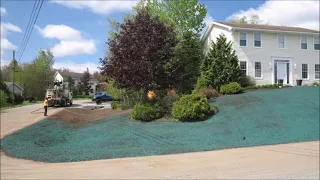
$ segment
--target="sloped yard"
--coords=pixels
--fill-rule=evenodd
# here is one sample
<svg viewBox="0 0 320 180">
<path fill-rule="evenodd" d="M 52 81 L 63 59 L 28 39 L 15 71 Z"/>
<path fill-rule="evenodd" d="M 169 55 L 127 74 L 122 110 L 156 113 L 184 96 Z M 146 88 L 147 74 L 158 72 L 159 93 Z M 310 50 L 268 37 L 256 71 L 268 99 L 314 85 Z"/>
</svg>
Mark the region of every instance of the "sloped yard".
<svg viewBox="0 0 320 180">
<path fill-rule="evenodd" d="M 74 125 L 76 123 L 54 120 L 44 120 L 21 130 L 1 140 L 1 149 L 7 154 L 14 157 L 46 162 L 66 162 L 116 158 L 180 153 L 250 146 L 319 140 L 319 87 L 296 87 L 282 89 L 252 92 L 219 98 L 215 103 L 219 108 L 219 113 L 207 121 L 187 123 L 177 122 L 154 122 L 146 123 L 130 121 L 130 117 L 127 113 L 102 120 Z"/>
</svg>

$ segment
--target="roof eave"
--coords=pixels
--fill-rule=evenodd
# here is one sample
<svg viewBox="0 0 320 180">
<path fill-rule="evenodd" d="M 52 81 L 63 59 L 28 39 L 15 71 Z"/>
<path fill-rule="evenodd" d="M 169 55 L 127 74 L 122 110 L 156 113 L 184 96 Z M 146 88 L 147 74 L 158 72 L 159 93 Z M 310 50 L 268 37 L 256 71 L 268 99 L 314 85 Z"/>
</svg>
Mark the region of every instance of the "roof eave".
<svg viewBox="0 0 320 180">
<path fill-rule="evenodd" d="M 243 30 L 258 31 L 268 32 L 283 33 L 299 34 L 306 34 L 315 35 L 319 35 L 319 31 L 318 33 L 314 32 L 304 32 L 292 31 L 276 30 L 263 29 L 255 28 L 251 28 L 237 27 L 233 27 L 234 30 Z"/>
</svg>

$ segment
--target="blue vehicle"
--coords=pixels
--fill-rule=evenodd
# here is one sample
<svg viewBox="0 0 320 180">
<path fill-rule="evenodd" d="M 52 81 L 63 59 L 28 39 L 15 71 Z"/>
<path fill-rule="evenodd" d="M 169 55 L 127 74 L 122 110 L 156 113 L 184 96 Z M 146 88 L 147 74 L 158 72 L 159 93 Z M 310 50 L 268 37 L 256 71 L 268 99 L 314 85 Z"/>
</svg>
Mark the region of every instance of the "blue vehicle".
<svg viewBox="0 0 320 180">
<path fill-rule="evenodd" d="M 113 101 L 113 98 L 105 93 L 99 93 L 95 95 L 92 99 L 92 101 L 95 101 L 97 105 L 98 104 L 102 104 L 100 103 L 108 101 Z"/>
</svg>

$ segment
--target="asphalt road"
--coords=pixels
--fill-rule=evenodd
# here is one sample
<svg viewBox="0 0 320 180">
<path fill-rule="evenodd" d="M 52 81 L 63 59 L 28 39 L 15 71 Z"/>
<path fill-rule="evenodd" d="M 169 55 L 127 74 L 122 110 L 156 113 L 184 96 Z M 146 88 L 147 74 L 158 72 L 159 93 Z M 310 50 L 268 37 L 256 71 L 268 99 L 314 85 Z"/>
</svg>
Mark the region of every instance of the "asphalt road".
<svg viewBox="0 0 320 180">
<path fill-rule="evenodd" d="M 243 148 L 214 151 L 170 155 L 146 157 L 115 159 L 70 163 L 43 163 L 9 157 L 1 152 L 1 179 L 105 179 L 207 179 L 306 179 L 319 179 L 319 141 L 309 142 L 267 146 Z M 1 138 L 17 130 L 21 129 L 38 121 L 43 119 L 43 111 L 42 104 L 28 106 L 12 109 L 1 112 Z M 49 114 L 55 113 L 63 108 L 49 108 Z M 86 102 L 78 101 L 74 104 L 80 104 Z"/>
</svg>

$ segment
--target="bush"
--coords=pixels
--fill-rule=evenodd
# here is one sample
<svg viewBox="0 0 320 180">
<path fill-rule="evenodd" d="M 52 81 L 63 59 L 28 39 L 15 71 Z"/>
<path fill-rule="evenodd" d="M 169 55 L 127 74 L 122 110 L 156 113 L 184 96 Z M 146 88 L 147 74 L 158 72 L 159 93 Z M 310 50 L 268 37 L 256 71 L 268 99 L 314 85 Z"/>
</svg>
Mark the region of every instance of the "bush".
<svg viewBox="0 0 320 180">
<path fill-rule="evenodd" d="M 22 96 L 18 94 L 14 94 L 14 103 L 15 105 L 20 104 L 21 104 L 25 101 L 24 100 L 23 96 Z"/>
<path fill-rule="evenodd" d="M 221 86 L 220 92 L 223 94 L 235 94 L 240 93 L 244 90 L 243 89 L 237 82 L 232 82 L 226 85 Z"/>
<path fill-rule="evenodd" d="M 120 107 L 120 103 L 116 101 L 112 101 L 114 102 L 111 102 L 111 105 L 112 109 L 118 109 Z"/>
<path fill-rule="evenodd" d="M 28 98 L 24 98 L 30 102 L 28 103 L 31 103 L 37 100 L 33 97 L 26 97 Z"/>
<path fill-rule="evenodd" d="M 208 88 L 204 88 L 200 90 L 200 94 L 204 94 L 205 95 L 207 99 L 215 98 L 219 97 L 219 94 L 214 88 L 210 87 Z"/>
<path fill-rule="evenodd" d="M 255 85 L 255 81 L 253 77 L 249 76 L 243 76 L 242 78 L 241 76 L 240 83 L 241 87 L 255 86 L 253 85 Z"/>
<path fill-rule="evenodd" d="M 73 98 L 84 98 L 91 99 L 93 97 L 89 95 L 76 95 L 78 96 L 73 96 Z"/>
<path fill-rule="evenodd" d="M 170 94 L 167 95 L 159 101 L 160 103 L 164 108 L 164 109 L 168 115 L 172 113 L 171 112 L 174 102 L 177 102 L 175 101 L 179 100 L 179 95 L 178 95 L 173 91 L 171 91 Z"/>
<path fill-rule="evenodd" d="M 313 81 L 312 86 L 320 86 L 320 82 L 314 82 Z"/>
<path fill-rule="evenodd" d="M 212 114 L 211 108 L 207 101 L 207 98 L 202 94 L 193 94 L 189 95 L 185 95 L 181 97 L 178 101 L 174 103 L 172 110 L 172 113 L 173 117 L 181 121 L 186 121 L 203 120 Z"/>
<path fill-rule="evenodd" d="M 206 78 L 205 76 L 201 75 L 198 79 L 194 89 L 193 92 L 193 93 L 197 93 L 202 89 L 208 87 L 208 86 L 210 83 L 211 82 L 207 79 Z"/>
<path fill-rule="evenodd" d="M 252 86 L 248 86 L 244 88 L 245 90 L 254 89 L 270 89 L 279 88 L 280 84 L 265 84 L 267 85 L 262 85 Z"/>
<path fill-rule="evenodd" d="M 0 90 L 0 107 L 3 107 L 7 105 L 7 101 L 8 97 L 6 93 L 2 90 Z"/>
<path fill-rule="evenodd" d="M 164 107 L 157 103 L 155 104 L 150 104 L 146 103 L 144 104 L 139 104 L 135 105 L 132 111 L 131 116 L 133 119 L 147 122 L 150 121 L 161 118 L 162 117 L 166 114 L 165 113 Z"/>
</svg>

